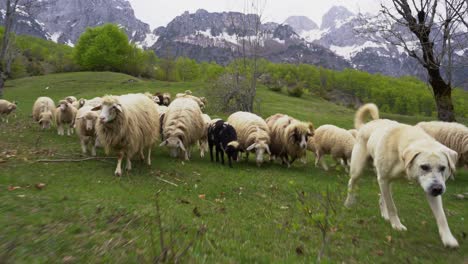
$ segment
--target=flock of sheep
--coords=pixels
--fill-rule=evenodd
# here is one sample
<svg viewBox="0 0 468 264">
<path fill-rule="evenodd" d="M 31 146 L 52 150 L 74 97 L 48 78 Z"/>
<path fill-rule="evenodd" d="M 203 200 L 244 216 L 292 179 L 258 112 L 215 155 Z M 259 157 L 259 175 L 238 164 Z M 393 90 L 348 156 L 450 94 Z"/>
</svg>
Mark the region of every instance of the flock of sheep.
<svg viewBox="0 0 468 264">
<path fill-rule="evenodd" d="M 365 105 L 357 111 L 355 119 L 355 129 L 348 130 L 332 125 L 324 125 L 314 129 L 312 123 L 303 122 L 285 114 L 276 114 L 265 119 L 250 112 L 235 112 L 226 121 L 212 118 L 202 112 L 208 102 L 205 98 L 192 95 L 190 91 L 177 94 L 173 102 L 169 93 L 155 94 L 145 93 L 98 97 L 88 100 L 69 96 L 60 101 L 57 106 L 50 97 L 39 97 L 34 104 L 32 112 L 33 119 L 43 129 L 48 129 L 55 123 L 59 135 L 77 133 L 81 144 L 82 152 L 96 156 L 96 147 L 103 147 L 107 154 L 111 151 L 116 152 L 118 160 L 115 175 L 122 176 L 122 160 L 126 158 L 126 169 L 131 171 L 133 158 L 138 157 L 151 166 L 151 152 L 155 144 L 160 141 L 159 146 L 168 148 L 171 157 L 190 160 L 193 146 L 198 145 L 202 158 L 209 148 L 211 161 L 213 161 L 213 147 L 216 152 L 216 163 L 220 160 L 224 165 L 224 154 L 226 153 L 230 168 L 233 161 L 240 161 L 244 153 L 247 161 L 250 153 L 255 155 L 256 164 L 260 166 L 267 160 L 266 153 L 270 161 L 278 160 L 288 167 L 297 159 L 305 162 L 306 152 L 310 150 L 315 156 L 315 165 L 328 169 L 323 157 L 329 155 L 349 172 L 351 176 L 346 204 L 351 204 L 354 200 L 353 190 L 357 179 L 367 161 L 373 160 L 383 195 L 385 194 L 387 179 L 381 175 L 383 168 L 391 168 L 388 175 L 405 174 L 410 178 L 412 173 L 430 197 L 437 197 L 445 191 L 444 177 L 453 175 L 455 165 L 468 166 L 468 128 L 462 124 L 439 122 L 422 122 L 413 127 L 390 120 L 380 119 L 377 106 L 370 104 Z M 431 206 L 434 211 L 443 241 L 446 246 L 459 246 L 446 225 L 445 215 L 441 215 L 441 203 L 434 200 Z M 391 194 L 381 201 L 382 216 L 392 222 L 392 226 L 399 230 L 405 230 L 395 215 Z M 8 123 L 8 115 L 16 111 L 16 104 L 0 99 L 0 117 Z M 414 168 L 410 166 L 414 160 L 425 163 Z M 440 171 L 429 174 L 433 162 Z M 445 154 L 451 169 L 444 172 L 446 165 Z M 365 116 L 369 114 L 373 121 L 365 123 Z M 426 141 L 417 146 L 418 139 Z M 385 153 L 381 149 L 388 149 Z M 415 148 L 419 150 L 409 151 Z"/>
</svg>

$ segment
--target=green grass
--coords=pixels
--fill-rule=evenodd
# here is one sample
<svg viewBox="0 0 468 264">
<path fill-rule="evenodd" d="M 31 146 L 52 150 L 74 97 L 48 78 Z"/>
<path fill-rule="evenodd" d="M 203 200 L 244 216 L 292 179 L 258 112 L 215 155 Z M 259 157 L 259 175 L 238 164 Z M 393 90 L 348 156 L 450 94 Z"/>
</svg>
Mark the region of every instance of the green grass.
<svg viewBox="0 0 468 264">
<path fill-rule="evenodd" d="M 164 231 L 167 240 L 170 233 L 176 240 L 175 247 L 182 248 L 193 240 L 194 244 L 183 257 L 184 262 L 232 263 L 243 262 L 277 263 L 294 262 L 313 262 L 321 245 L 320 234 L 310 223 L 310 218 L 305 217 L 297 197 L 302 191 L 312 196 L 329 188 L 340 200 L 326 259 L 331 262 L 362 263 L 388 262 L 433 263 L 460 263 L 468 261 L 468 245 L 466 240 L 468 208 L 465 200 L 456 199 L 455 194 L 468 192 L 468 174 L 466 170 L 458 171 L 456 181 L 447 181 L 448 188 L 444 201 L 450 227 L 460 244 L 459 250 L 448 250 L 442 246 L 434 219 L 420 187 L 403 181 L 394 183 L 394 195 L 401 220 L 408 228 L 408 232 L 396 232 L 380 216 L 378 205 L 378 186 L 371 170 L 360 180 L 359 203 L 350 210 L 342 208 L 348 178 L 343 170 L 322 171 L 313 167 L 311 160 L 305 165 L 299 162 L 289 169 L 270 163 L 258 169 L 253 161 L 237 163 L 230 169 L 201 158 L 194 152 L 191 162 L 183 162 L 169 158 L 166 149 L 155 148 L 151 169 L 140 162 L 134 162 L 134 170 L 127 176 L 114 178 L 115 160 L 74 163 L 36 163 L 39 158 L 55 159 L 80 156 L 80 147 L 76 137 L 58 137 L 55 130 L 41 131 L 30 119 L 31 106 L 37 97 L 45 95 L 57 100 L 69 95 L 88 98 L 105 94 L 151 91 L 168 91 L 173 94 L 189 89 L 200 95 L 205 94 L 204 83 L 173 83 L 141 81 L 129 76 L 115 73 L 71 73 L 20 79 L 8 82 L 5 95 L 7 99 L 19 101 L 18 117 L 7 124 L 0 124 L 0 260 L 19 263 L 46 263 L 67 261 L 124 263 L 151 262 L 159 253 L 159 229 L 156 222 L 155 195 L 158 190 Z M 308 96 L 299 99 L 261 89 L 257 93 L 260 100 L 260 114 L 264 117 L 277 112 L 287 113 L 300 119 L 312 121 L 316 127 L 327 122 L 351 129 L 354 111 Z M 414 117 L 383 115 L 403 122 L 415 123 L 422 119 Z M 194 238 L 200 226 L 206 226 L 206 234 Z M 34 185 L 41 182 L 47 185 L 39 191 Z M 308 202 L 313 207 L 317 205 L 317 201 L 311 197 Z M 174 183 L 178 187 L 162 182 L 161 178 Z M 222 113 L 208 113 L 214 116 L 227 117 Z M 8 186 L 21 186 L 10 192 Z"/>
</svg>

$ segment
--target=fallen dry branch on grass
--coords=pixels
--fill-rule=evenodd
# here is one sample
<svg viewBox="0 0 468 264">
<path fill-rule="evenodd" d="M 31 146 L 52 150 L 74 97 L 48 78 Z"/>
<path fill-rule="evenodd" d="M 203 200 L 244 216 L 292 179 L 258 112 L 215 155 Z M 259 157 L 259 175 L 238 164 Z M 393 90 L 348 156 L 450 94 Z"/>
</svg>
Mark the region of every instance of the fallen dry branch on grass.
<svg viewBox="0 0 468 264">
<path fill-rule="evenodd" d="M 102 161 L 110 159 L 118 159 L 115 157 L 87 157 L 89 158 L 71 159 L 54 159 L 56 160 L 50 159 L 44 159 L 36 160 L 35 162 L 39 163 L 43 163 L 68 162 L 80 162 L 84 161 L 95 160 Z"/>
<path fill-rule="evenodd" d="M 172 185 L 176 187 L 178 187 L 178 185 L 174 183 L 167 180 L 163 179 L 159 177 L 156 177 L 156 179 L 166 183 Z"/>
</svg>

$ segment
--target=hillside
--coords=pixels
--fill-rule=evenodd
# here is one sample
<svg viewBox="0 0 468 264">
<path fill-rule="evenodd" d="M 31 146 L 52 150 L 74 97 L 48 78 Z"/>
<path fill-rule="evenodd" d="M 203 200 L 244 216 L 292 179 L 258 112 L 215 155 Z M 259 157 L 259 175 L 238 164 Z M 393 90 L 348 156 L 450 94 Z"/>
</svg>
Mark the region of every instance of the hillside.
<svg viewBox="0 0 468 264">
<path fill-rule="evenodd" d="M 460 263 L 466 260 L 467 245 L 466 240 L 466 200 L 456 199 L 455 194 L 468 192 L 468 171 L 459 171 L 455 181 L 448 181 L 444 202 L 450 227 L 462 246 L 457 250 L 446 250 L 441 244 L 436 225 L 420 187 L 403 181 L 394 183 L 395 198 L 402 221 L 408 228 L 408 232 L 396 232 L 379 216 L 378 185 L 371 169 L 360 181 L 359 204 L 348 211 L 341 207 L 348 178 L 345 172 L 337 168 L 328 172 L 315 168 L 310 157 L 307 165 L 297 161 L 290 170 L 274 162 L 257 168 L 253 161 L 237 163 L 230 169 L 201 158 L 194 151 L 193 160 L 186 162 L 170 159 L 167 151 L 156 147 L 151 169 L 137 161 L 131 174 L 116 179 L 112 174 L 115 164 L 115 159 L 77 162 L 35 162 L 39 159 L 79 159 L 80 148 L 77 137 L 58 137 L 55 130 L 43 131 L 29 119 L 32 104 L 38 96 L 49 96 L 56 100 L 69 95 L 88 98 L 105 94 L 151 91 L 168 91 L 173 94 L 189 89 L 197 95 L 208 94 L 204 83 L 174 83 L 140 80 L 127 75 L 104 72 L 81 72 L 23 78 L 7 82 L 5 98 L 19 101 L 18 117 L 10 119 L 10 124 L 0 123 L 0 227 L 0 259 L 9 262 L 77 262 L 81 263 L 110 262 L 153 262 L 161 253 L 154 194 L 159 193 L 163 231 L 165 240 L 174 239 L 171 249 L 180 253 L 187 247 L 187 252 L 181 255 L 182 262 L 257 262 L 310 263 L 315 261 L 320 244 L 320 233 L 313 225 L 311 212 L 318 215 L 322 212 L 316 198 L 329 189 L 337 200 L 337 214 L 330 231 L 330 245 L 325 258 L 330 262 L 372 263 L 383 262 L 432 262 Z M 259 114 L 266 117 L 277 112 L 287 113 L 300 119 L 312 121 L 316 127 L 327 122 L 351 129 L 354 111 L 308 95 L 297 99 L 260 87 L 257 98 L 261 101 Z M 422 120 L 418 117 L 383 114 L 387 117 L 412 124 Z M 226 117 L 226 113 L 208 113 L 213 117 Z M 33 187 L 38 183 L 45 183 L 45 189 Z M 298 197 L 305 197 L 306 205 L 301 205 Z M 104 156 L 103 150 L 99 150 L 97 155 Z"/>
</svg>

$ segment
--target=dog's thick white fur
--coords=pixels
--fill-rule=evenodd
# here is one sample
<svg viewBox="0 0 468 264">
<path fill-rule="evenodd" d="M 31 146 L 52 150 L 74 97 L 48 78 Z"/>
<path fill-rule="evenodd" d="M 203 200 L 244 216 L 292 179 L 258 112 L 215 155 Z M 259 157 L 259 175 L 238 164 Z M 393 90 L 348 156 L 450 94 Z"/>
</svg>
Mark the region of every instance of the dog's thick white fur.
<svg viewBox="0 0 468 264">
<path fill-rule="evenodd" d="M 356 182 L 362 173 L 367 161 L 372 157 L 376 172 L 381 193 L 380 200 L 381 215 L 384 219 L 389 221 L 394 229 L 405 232 L 406 228 L 400 221 L 392 198 L 391 187 L 391 181 L 406 176 L 407 179 L 417 181 L 423 189 L 435 217 L 443 244 L 447 247 L 458 247 L 458 242 L 450 231 L 442 205 L 441 195 L 445 192 L 445 181 L 454 173 L 458 154 L 454 151 L 437 142 L 420 128 L 399 123 L 394 121 L 383 119 L 378 119 L 378 108 L 372 104 L 367 104 L 357 111 L 355 123 L 358 129 L 357 140 L 352 152 L 350 168 L 350 179 L 348 185 L 348 196 L 344 206 L 350 207 L 355 201 L 355 192 Z M 364 124 L 364 116 L 369 113 L 375 120 Z"/>
</svg>

